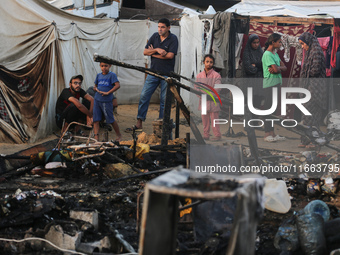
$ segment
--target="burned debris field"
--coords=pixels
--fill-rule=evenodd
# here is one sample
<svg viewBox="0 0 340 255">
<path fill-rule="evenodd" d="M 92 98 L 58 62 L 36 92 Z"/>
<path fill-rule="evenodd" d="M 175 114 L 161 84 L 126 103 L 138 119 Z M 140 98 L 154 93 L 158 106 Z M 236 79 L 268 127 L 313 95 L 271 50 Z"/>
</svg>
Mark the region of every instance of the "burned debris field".
<svg viewBox="0 0 340 255">
<path fill-rule="evenodd" d="M 1 199 L 2 205 L 1 236 L 12 239 L 21 239 L 29 237 L 38 237 L 45 238 L 49 232 L 51 227 L 59 229 L 63 233 L 72 237 L 78 236 L 73 241 L 74 250 L 77 243 L 81 242 L 88 243 L 108 239 L 115 239 L 118 232 L 122 234 L 128 243 L 136 247 L 138 243 L 138 237 L 136 231 L 137 193 L 142 187 L 142 183 L 132 181 L 128 183 L 128 187 L 126 187 L 126 183 L 122 185 L 116 184 L 114 188 L 98 190 L 100 183 L 98 178 L 93 176 L 85 176 L 62 181 L 64 185 L 60 185 L 61 180 L 45 185 L 43 176 L 40 185 L 31 185 L 30 191 L 19 191 L 12 196 L 8 194 L 2 194 Z M 7 254 L 46 254 L 45 243 L 37 241 L 32 241 L 13 245 L 12 243 L 6 242 L 1 244 L 1 250 Z M 89 223 L 78 218 L 74 219 L 69 217 L 72 210 L 75 214 L 80 213 L 95 214 L 96 218 L 95 222 Z M 111 241 L 105 241 L 109 243 L 100 248 L 103 251 L 115 251 L 116 253 L 124 250 L 123 244 L 112 247 Z M 71 250 L 73 245 L 65 245 Z M 82 236 L 79 240 L 79 232 L 82 232 Z M 25 190 L 28 184 L 24 184 Z M 22 180 L 18 180 L 15 182 L 22 182 Z M 40 190 L 47 190 L 45 193 Z M 50 252 L 56 249 L 48 250 Z M 22 186 L 18 183 L 18 187 Z M 51 237 L 53 241 L 53 233 Z"/>
<path fill-rule="evenodd" d="M 97 144 L 76 143 L 65 138 L 60 144 L 60 150 L 54 150 L 60 140 L 54 140 L 12 155 L 2 156 L 1 163 L 2 169 L 0 183 L 0 250 L 2 254 L 89 254 L 225 254 L 233 248 L 233 254 L 313 254 L 328 254 L 339 248 L 340 241 L 337 234 L 340 227 L 337 175 L 325 175 L 318 179 L 305 173 L 298 176 L 285 175 L 275 181 L 283 183 L 290 205 L 283 214 L 281 207 L 286 205 L 267 205 L 264 201 L 263 194 L 264 180 L 258 179 L 235 177 L 224 179 L 204 178 L 193 175 L 181 166 L 187 166 L 188 142 L 184 139 L 175 139 L 165 147 L 154 142 L 158 139 L 142 133 L 139 140 L 118 143 L 104 142 Z M 281 152 L 273 150 L 259 149 L 259 155 L 265 163 L 275 165 L 317 163 L 338 164 L 338 154 L 309 152 L 295 153 Z M 308 215 L 305 209 L 313 200 L 326 207 L 317 207 L 321 213 L 305 221 L 313 224 L 302 224 L 303 216 Z M 242 158 L 246 165 L 256 164 L 245 145 L 242 150 Z M 323 219 L 323 209 L 328 212 L 327 220 Z M 229 146 L 223 146 L 217 149 L 229 151 Z M 308 240 L 318 240 L 313 243 Z"/>
<path fill-rule="evenodd" d="M 176 166 L 185 164 L 185 145 L 171 145 L 171 151 L 161 151 L 157 145 L 141 158 L 135 158 L 131 156 L 133 151 L 127 146 L 109 143 L 105 145 L 101 144 L 88 153 L 84 153 L 91 145 L 81 151 L 74 157 L 92 156 L 74 161 L 63 158 L 63 165 L 59 162 L 51 162 L 49 167 L 45 160 L 56 161 L 60 156 L 60 152 L 52 153 L 58 140 L 53 140 L 33 149 L 13 155 L 8 159 L 2 161 L 2 166 L 9 168 L 14 165 L 15 169 L 2 172 L 0 194 L 1 207 L 0 228 L 0 234 L 2 238 L 19 240 L 32 237 L 45 238 L 49 237 L 53 243 L 70 250 L 78 250 L 79 243 L 90 243 L 84 248 L 80 247 L 80 251 L 88 252 L 92 249 L 91 255 L 94 251 L 119 254 L 138 250 L 138 229 L 140 222 L 142 211 L 143 190 L 146 183 L 152 179 Z M 32 240 L 19 243 L 0 241 L 0 249 L 3 254 L 54 254 L 64 254 L 59 249 L 47 249 L 48 243 L 37 240 Z M 64 237 L 59 239 L 54 231 L 70 237 L 68 241 Z M 22 156 L 38 151 L 30 156 Z M 41 165 L 37 164 L 42 159 Z"/>
<path fill-rule="evenodd" d="M 337 1 L 293 1 L 223 0 L 205 1 L 206 7 L 191 5 L 189 0 L 99 0 L 16 0 L 2 2 L 1 8 L 0 108 L 0 255 L 90 254 L 95 255 L 317 255 L 340 255 L 340 203 L 339 199 L 340 153 L 340 53 L 340 15 Z M 225 8 L 217 10 L 215 5 L 222 2 Z"/>
</svg>

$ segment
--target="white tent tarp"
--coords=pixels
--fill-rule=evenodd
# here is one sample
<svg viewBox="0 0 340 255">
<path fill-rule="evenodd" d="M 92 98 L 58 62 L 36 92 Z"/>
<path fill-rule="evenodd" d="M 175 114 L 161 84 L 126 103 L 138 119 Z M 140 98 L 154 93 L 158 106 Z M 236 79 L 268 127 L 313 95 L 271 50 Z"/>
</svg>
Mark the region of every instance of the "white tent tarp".
<svg viewBox="0 0 340 255">
<path fill-rule="evenodd" d="M 84 6 L 84 0 L 45 0 L 45 1 L 54 6 L 58 8 L 63 8 L 72 6 L 75 8 L 83 8 Z M 85 6 L 93 6 L 94 4 L 94 0 L 85 0 Z M 96 0 L 96 5 L 103 4 L 104 2 L 104 0 Z"/>
<path fill-rule="evenodd" d="M 82 8 L 84 4 L 84 0 L 73 0 L 74 4 L 74 7 L 77 8 Z M 94 4 L 94 0 L 85 0 L 85 6 L 93 6 Z M 104 0 L 96 0 L 96 5 L 104 3 Z"/>
<path fill-rule="evenodd" d="M 112 4 L 108 6 L 98 7 L 96 9 L 96 15 L 94 15 L 94 9 L 85 9 L 87 10 L 80 9 L 76 9 L 66 10 L 66 11 L 75 15 L 77 15 L 85 17 L 89 17 L 89 18 L 100 15 L 101 14 L 106 14 L 106 17 L 113 18 L 118 18 L 119 16 L 119 7 L 117 2 L 113 2 Z"/>
<path fill-rule="evenodd" d="M 58 8 L 61 8 L 70 7 L 74 5 L 74 0 L 44 0 L 46 1 L 50 4 Z"/>
<path fill-rule="evenodd" d="M 321 15 L 327 15 L 334 18 L 340 18 L 340 13 L 339 2 L 333 1 L 282 1 L 260 0 L 242 0 L 241 2 L 233 6 L 226 10 L 226 12 L 234 12 L 241 15 L 258 16 L 276 16 L 309 17 Z"/>
<path fill-rule="evenodd" d="M 205 53 L 204 44 L 204 25 L 203 20 L 200 20 L 198 15 L 192 14 L 194 15 L 186 16 L 182 17 L 180 22 L 181 32 L 180 42 L 181 48 L 181 75 L 190 78 L 195 81 L 196 77 L 199 72 L 203 71 L 204 67 L 202 61 Z M 197 115 L 200 114 L 198 110 L 198 104 L 199 100 L 196 94 L 190 93 L 185 90 L 181 90 L 181 94 L 184 101 L 187 106 L 189 106 L 190 110 Z M 192 88 L 194 87 L 192 83 L 182 80 L 184 84 Z"/>
</svg>

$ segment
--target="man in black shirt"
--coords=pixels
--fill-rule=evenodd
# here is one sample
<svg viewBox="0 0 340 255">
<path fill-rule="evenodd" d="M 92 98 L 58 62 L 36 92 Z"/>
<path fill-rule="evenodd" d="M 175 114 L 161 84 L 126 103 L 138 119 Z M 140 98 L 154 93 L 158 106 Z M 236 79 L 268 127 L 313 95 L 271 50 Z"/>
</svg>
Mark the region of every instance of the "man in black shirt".
<svg viewBox="0 0 340 255">
<path fill-rule="evenodd" d="M 83 79 L 83 75 L 75 75 L 70 79 L 69 88 L 65 88 L 62 92 L 58 98 L 56 105 L 56 123 L 59 128 L 61 128 L 63 133 L 71 122 L 76 121 L 84 122 L 86 118 L 87 125 L 92 125 L 93 119 L 92 120 L 93 110 L 93 105 L 94 101 L 93 97 L 86 93 L 81 87 Z M 86 107 L 79 101 L 80 97 L 86 99 L 90 102 L 90 107 L 89 109 Z M 63 126 L 64 119 L 65 121 L 64 126 Z"/>
<path fill-rule="evenodd" d="M 145 47 L 143 54 L 146 56 L 151 56 L 151 68 L 152 70 L 161 72 L 163 74 L 170 74 L 170 72 L 174 71 L 175 61 L 175 57 L 177 53 L 178 47 L 178 40 L 175 34 L 170 32 L 170 22 L 167 18 L 163 18 L 158 21 L 158 32 L 154 33 L 150 38 L 148 42 Z M 164 114 L 164 106 L 166 94 L 167 85 L 166 81 L 151 75 L 147 75 L 144 86 L 141 93 L 138 109 L 137 120 L 137 124 L 132 127 L 134 128 L 127 128 L 125 132 L 130 132 L 134 129 L 142 129 L 142 122 L 145 121 L 151 97 L 154 92 L 159 85 L 161 87 L 160 100 L 160 105 L 159 118 L 162 119 Z"/>
</svg>

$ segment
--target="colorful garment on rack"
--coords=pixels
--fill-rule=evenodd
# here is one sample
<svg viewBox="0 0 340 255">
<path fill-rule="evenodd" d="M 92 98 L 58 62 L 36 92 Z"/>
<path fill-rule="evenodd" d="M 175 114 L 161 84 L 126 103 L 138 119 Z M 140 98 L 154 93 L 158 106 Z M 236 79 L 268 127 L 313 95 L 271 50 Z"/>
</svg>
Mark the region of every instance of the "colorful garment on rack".
<svg viewBox="0 0 340 255">
<path fill-rule="evenodd" d="M 338 48 L 340 44 L 340 19 L 334 19 L 334 27 L 333 44 L 331 56 L 331 65 L 334 69 L 336 66 L 336 54 L 338 50 Z"/>
<path fill-rule="evenodd" d="M 331 70 L 331 62 L 330 64 L 331 60 L 332 47 L 333 43 L 333 36 L 330 36 L 330 41 L 327 49 L 326 62 L 326 68 L 330 68 Z"/>
<path fill-rule="evenodd" d="M 322 50 L 325 57 L 326 60 L 327 58 L 327 52 L 329 45 L 330 41 L 330 37 L 319 37 L 321 38 L 317 38 Z M 326 68 L 326 75 L 328 78 L 331 74 L 331 70 L 330 68 Z"/>
</svg>

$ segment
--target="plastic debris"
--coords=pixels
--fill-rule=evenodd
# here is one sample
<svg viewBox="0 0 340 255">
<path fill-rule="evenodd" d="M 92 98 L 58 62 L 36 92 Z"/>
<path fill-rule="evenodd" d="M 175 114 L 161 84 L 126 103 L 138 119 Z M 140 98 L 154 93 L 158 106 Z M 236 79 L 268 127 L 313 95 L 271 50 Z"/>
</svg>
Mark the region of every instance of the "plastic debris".
<svg viewBox="0 0 340 255">
<path fill-rule="evenodd" d="M 313 200 L 315 201 L 311 201 L 304 209 L 305 214 L 319 214 L 323 217 L 324 221 L 328 221 L 330 216 L 330 212 L 329 208 L 327 204 L 320 200 Z"/>
</svg>

